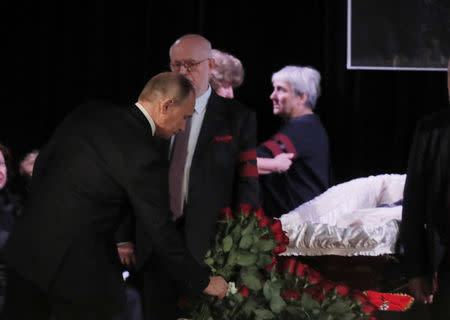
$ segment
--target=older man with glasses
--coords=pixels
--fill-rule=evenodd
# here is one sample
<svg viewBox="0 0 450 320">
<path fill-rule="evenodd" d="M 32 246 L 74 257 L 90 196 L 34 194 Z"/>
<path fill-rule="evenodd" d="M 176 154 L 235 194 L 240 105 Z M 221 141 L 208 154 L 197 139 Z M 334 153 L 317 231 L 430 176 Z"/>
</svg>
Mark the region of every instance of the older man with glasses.
<svg viewBox="0 0 450 320">
<path fill-rule="evenodd" d="M 256 163 L 256 118 L 254 112 L 235 100 L 221 98 L 210 88 L 209 81 L 214 62 L 211 56 L 211 43 L 201 35 L 187 34 L 176 40 L 170 48 L 170 67 L 172 71 L 178 72 L 190 80 L 195 90 L 196 98 L 194 113 L 183 134 L 179 133 L 172 142 L 170 156 L 171 161 L 169 173 L 170 203 L 174 221 L 182 234 L 186 245 L 198 262 L 204 264 L 204 258 L 214 239 L 218 217 L 221 209 L 228 207 L 233 208 L 242 203 L 253 205 L 258 205 L 258 177 Z M 166 269 L 153 263 L 144 276 L 144 319 L 176 319 L 176 304 L 179 292 L 174 285 L 167 283 Z"/>
</svg>

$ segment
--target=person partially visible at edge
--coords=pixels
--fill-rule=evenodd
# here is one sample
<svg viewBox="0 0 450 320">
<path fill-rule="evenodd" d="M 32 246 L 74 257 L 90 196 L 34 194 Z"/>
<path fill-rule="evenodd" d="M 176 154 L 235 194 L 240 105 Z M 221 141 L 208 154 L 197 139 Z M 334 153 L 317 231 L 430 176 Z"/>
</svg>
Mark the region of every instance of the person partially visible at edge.
<svg viewBox="0 0 450 320">
<path fill-rule="evenodd" d="M 269 96 L 273 103 L 273 113 L 283 118 L 286 122 L 279 132 L 257 147 L 257 164 L 260 177 L 262 201 L 266 214 L 277 218 L 322 193 L 332 185 L 332 175 L 328 135 L 319 118 L 314 112 L 317 100 L 320 94 L 320 73 L 311 67 L 293 66 L 287 66 L 272 75 L 273 93 Z"/>
<path fill-rule="evenodd" d="M 22 160 L 19 165 L 19 173 L 17 191 L 20 194 L 22 203 L 27 200 L 28 194 L 30 190 L 32 177 L 34 166 L 35 161 L 39 153 L 39 150 L 32 150 L 24 156 Z"/>
<path fill-rule="evenodd" d="M 0 315 L 3 308 L 5 291 L 7 280 L 7 267 L 5 262 L 3 250 L 10 233 L 14 226 L 16 220 L 20 214 L 22 205 L 18 197 L 14 193 L 10 191 L 8 181 L 11 174 L 11 159 L 12 157 L 9 148 L 0 142 Z"/>
<path fill-rule="evenodd" d="M 6 319 L 48 319 L 51 315 L 58 319 L 116 319 L 125 309 L 125 288 L 115 242 L 114 233 L 122 218 L 128 214 L 134 215 L 143 236 L 136 240 L 136 268 L 157 263 L 165 267 L 168 283 L 172 279 L 187 292 L 198 293 L 202 292 L 222 298 L 226 294 L 227 284 L 221 277 L 210 277 L 207 269 L 199 265 L 188 251 L 172 221 L 169 206 L 167 179 L 168 172 L 167 139 L 184 129 L 187 120 L 192 116 L 195 99 L 194 89 L 189 81 L 177 73 L 169 72 L 156 75 L 145 85 L 136 104 L 124 108 L 105 103 L 89 103 L 75 109 L 59 126 L 41 151 L 34 167 L 31 191 L 21 219 L 17 222 L 5 248 L 7 261 L 10 268 L 5 304 Z"/>
<path fill-rule="evenodd" d="M 448 103 L 442 110 L 421 118 L 418 122 L 410 151 L 405 185 L 402 218 L 399 241 L 403 250 L 403 264 L 406 277 L 408 281 L 410 293 L 414 296 L 417 302 L 429 305 L 426 309 L 431 313 L 433 319 L 447 319 L 450 314 L 450 251 L 449 247 L 450 237 L 450 109 Z M 450 102 L 450 59 L 448 65 L 448 89 Z"/>
<path fill-rule="evenodd" d="M 215 49 L 211 49 L 212 58 L 214 61 L 214 66 L 211 71 L 210 84 L 217 94 L 225 98 L 234 98 L 234 90 L 239 87 L 242 83 L 244 79 L 244 70 L 241 61 L 234 56 L 226 52 Z"/>
</svg>

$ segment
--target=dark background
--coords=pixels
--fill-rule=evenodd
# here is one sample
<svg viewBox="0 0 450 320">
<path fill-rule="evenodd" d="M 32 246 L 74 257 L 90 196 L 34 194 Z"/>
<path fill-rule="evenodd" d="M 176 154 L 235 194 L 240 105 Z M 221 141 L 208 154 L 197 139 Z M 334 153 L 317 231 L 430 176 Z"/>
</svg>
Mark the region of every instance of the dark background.
<svg viewBox="0 0 450 320">
<path fill-rule="evenodd" d="M 80 103 L 92 99 L 107 99 L 113 102 L 130 104 L 135 102 L 142 87 L 152 75 L 168 69 L 168 49 L 175 39 L 186 33 L 200 33 L 207 37 L 215 48 L 225 50 L 240 58 L 246 71 L 244 83 L 236 92 L 236 97 L 258 113 L 258 141 L 266 139 L 277 130 L 281 122 L 272 115 L 270 98 L 272 73 L 289 64 L 311 65 L 322 73 L 322 95 L 318 101 L 317 110 L 330 136 L 333 162 L 337 182 L 372 174 L 405 172 L 409 148 L 416 122 L 422 116 L 448 106 L 447 79 L 445 72 L 379 71 L 346 70 L 346 44 L 347 0 L 323 0 L 271 1 L 265 4 L 259 1 L 129 1 L 83 0 L 70 2 L 4 1 L 0 4 L 3 83 L 1 91 L 0 139 L 13 150 L 16 161 L 33 148 L 40 148 L 64 116 Z"/>
<path fill-rule="evenodd" d="M 450 50 L 450 0 L 378 0 L 374 1 L 350 0 L 351 4 L 352 20 L 351 55 L 352 59 L 351 63 L 352 67 L 365 66 L 373 67 L 430 68 L 442 68 L 447 69 L 447 60 Z"/>
</svg>

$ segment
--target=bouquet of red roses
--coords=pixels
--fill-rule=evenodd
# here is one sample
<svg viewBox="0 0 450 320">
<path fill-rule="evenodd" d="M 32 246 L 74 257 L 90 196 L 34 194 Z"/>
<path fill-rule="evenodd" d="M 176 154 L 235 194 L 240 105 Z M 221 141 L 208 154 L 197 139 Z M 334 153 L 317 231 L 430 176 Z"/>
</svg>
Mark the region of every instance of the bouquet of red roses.
<svg viewBox="0 0 450 320">
<path fill-rule="evenodd" d="M 324 280 L 319 273 L 291 257 L 279 257 L 278 254 L 284 252 L 289 241 L 279 220 L 265 216 L 261 208 L 253 208 L 243 204 L 235 214 L 228 208 L 221 212 L 214 246 L 208 251 L 205 261 L 210 267 L 213 274 L 223 276 L 229 283 L 228 296 L 221 300 L 209 296 L 203 295 L 191 305 L 192 320 L 247 319 L 263 320 L 268 319 L 342 319 L 346 320 L 359 319 L 374 319 L 370 316 L 376 308 L 369 302 L 366 295 L 359 291 L 350 290 L 347 286 Z"/>
</svg>

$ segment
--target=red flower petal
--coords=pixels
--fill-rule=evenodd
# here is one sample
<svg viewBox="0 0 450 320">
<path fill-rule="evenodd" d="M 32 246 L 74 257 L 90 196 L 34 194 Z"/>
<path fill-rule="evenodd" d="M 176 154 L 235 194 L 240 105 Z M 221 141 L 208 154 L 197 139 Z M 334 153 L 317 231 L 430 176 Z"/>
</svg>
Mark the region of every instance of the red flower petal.
<svg viewBox="0 0 450 320">
<path fill-rule="evenodd" d="M 281 234 L 283 233 L 281 221 L 277 219 L 276 218 L 273 222 L 273 223 L 270 228 L 271 228 L 271 231 L 275 234 Z"/>
<path fill-rule="evenodd" d="M 270 225 L 272 219 L 270 217 L 264 216 L 258 223 L 261 228 L 264 228 Z"/>
<path fill-rule="evenodd" d="M 348 295 L 349 291 L 350 291 L 349 287 L 345 286 L 347 285 L 340 284 L 336 286 L 336 291 L 339 296 L 344 296 Z"/>
<path fill-rule="evenodd" d="M 253 212 L 254 214 L 257 219 L 261 219 L 265 216 L 263 211 L 262 207 L 254 207 Z"/>
<path fill-rule="evenodd" d="M 298 263 L 295 271 L 296 275 L 301 278 L 305 276 L 307 273 L 309 269 L 310 268 L 306 265 L 301 263 Z"/>
<path fill-rule="evenodd" d="M 286 260 L 285 260 L 283 264 L 283 269 L 286 273 L 287 272 L 292 275 L 294 272 L 296 264 L 296 260 L 294 258 L 290 258 Z"/>
<path fill-rule="evenodd" d="M 242 296 L 247 297 L 249 294 L 249 289 L 244 285 L 243 284 L 239 290 L 239 292 L 240 292 Z"/>
<path fill-rule="evenodd" d="M 273 253 L 276 254 L 278 254 L 286 251 L 286 246 L 284 244 L 280 244 L 280 245 L 273 249 Z"/>
<path fill-rule="evenodd" d="M 327 293 L 332 290 L 336 287 L 336 284 L 334 282 L 327 280 L 325 280 L 321 282 L 317 285 L 323 289 L 324 293 Z"/>
<path fill-rule="evenodd" d="M 222 209 L 219 213 L 219 220 L 233 220 L 233 216 L 229 207 Z"/>
<path fill-rule="evenodd" d="M 307 276 L 307 280 L 312 283 L 317 283 L 321 281 L 323 279 L 321 275 L 317 271 L 313 269 L 309 269 L 308 275 Z"/>
<path fill-rule="evenodd" d="M 239 205 L 239 209 L 242 213 L 244 216 L 248 216 L 250 213 L 250 211 L 252 207 L 250 204 L 246 204 L 242 203 L 240 204 Z"/>
</svg>

